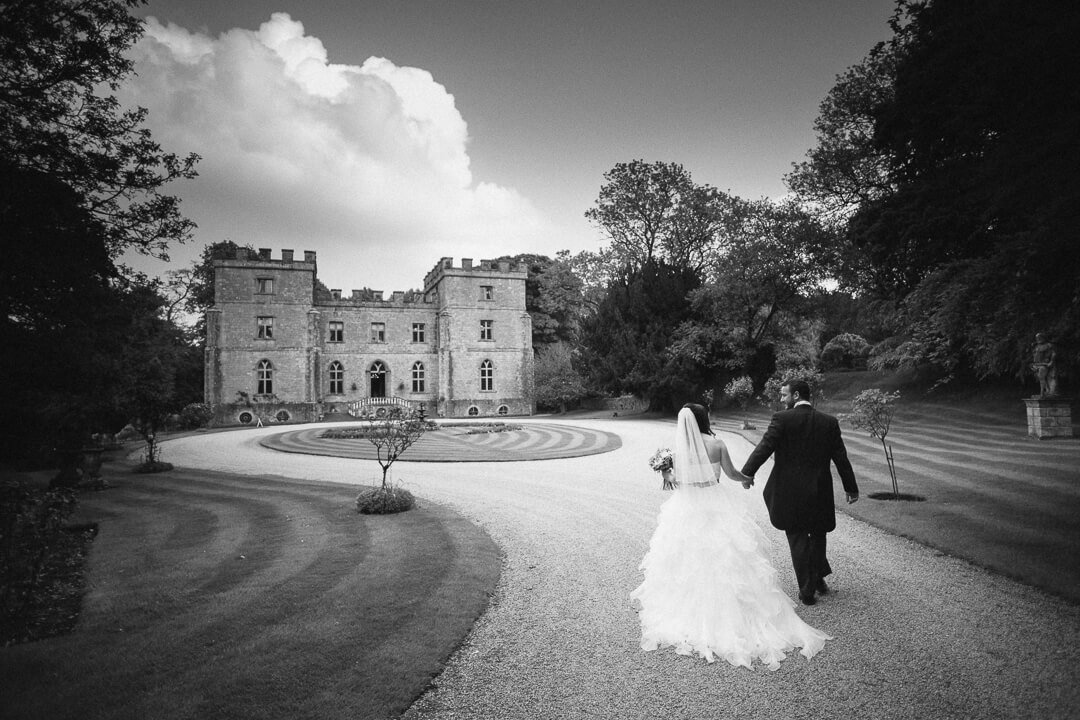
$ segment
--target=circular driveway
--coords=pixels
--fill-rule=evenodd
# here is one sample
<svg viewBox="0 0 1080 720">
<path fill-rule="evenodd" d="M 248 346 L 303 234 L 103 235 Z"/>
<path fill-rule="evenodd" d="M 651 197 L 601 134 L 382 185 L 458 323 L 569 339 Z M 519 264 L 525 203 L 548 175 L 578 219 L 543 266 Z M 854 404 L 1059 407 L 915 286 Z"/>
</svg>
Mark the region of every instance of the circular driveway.
<svg viewBox="0 0 1080 720">
<path fill-rule="evenodd" d="M 797 610 L 807 621 L 836 637 L 810 663 L 794 654 L 773 674 L 760 664 L 751 670 L 679 656 L 669 650 L 645 653 L 638 648 L 638 622 L 628 594 L 641 581 L 637 566 L 646 549 L 664 493 L 646 461 L 658 446 L 671 444 L 672 420 L 581 420 L 571 424 L 621 436 L 621 447 L 599 455 L 542 461 L 425 463 L 400 461 L 393 466 L 394 479 L 424 501 L 447 505 L 487 529 L 505 554 L 503 573 L 494 602 L 430 690 L 407 712 L 406 718 L 651 718 L 655 717 L 820 718 L 1067 718 L 1079 707 L 1080 607 L 841 515 L 829 541 L 833 591 L 814 606 Z M 164 443 L 164 459 L 184 467 L 352 484 L 373 484 L 381 475 L 371 460 L 281 453 L 260 445 L 261 438 L 282 431 L 278 427 L 184 437 Z M 750 492 L 758 496 L 758 518 L 772 540 L 772 558 L 792 598 L 795 590 L 785 538 L 769 527 L 758 483 Z M 723 433 L 737 464 L 752 448 L 743 438 Z"/>
</svg>

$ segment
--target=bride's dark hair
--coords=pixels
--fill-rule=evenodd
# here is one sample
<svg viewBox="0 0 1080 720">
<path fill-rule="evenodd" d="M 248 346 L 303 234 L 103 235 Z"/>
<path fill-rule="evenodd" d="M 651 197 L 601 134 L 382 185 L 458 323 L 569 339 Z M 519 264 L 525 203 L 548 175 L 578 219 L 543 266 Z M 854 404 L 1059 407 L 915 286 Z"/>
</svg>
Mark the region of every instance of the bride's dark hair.
<svg viewBox="0 0 1080 720">
<path fill-rule="evenodd" d="M 713 435 L 710 422 L 709 415 L 705 407 L 699 404 L 693 403 L 688 403 L 683 406 L 684 409 L 689 409 L 694 415 L 700 431 L 704 434 Z"/>
</svg>

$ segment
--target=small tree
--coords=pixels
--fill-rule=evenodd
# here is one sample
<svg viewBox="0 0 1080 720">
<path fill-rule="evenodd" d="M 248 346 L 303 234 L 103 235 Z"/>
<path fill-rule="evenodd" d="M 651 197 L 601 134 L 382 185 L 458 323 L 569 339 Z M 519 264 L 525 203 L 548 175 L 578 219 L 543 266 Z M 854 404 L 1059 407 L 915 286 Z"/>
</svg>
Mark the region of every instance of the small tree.
<svg viewBox="0 0 1080 720">
<path fill-rule="evenodd" d="M 876 388 L 872 388 L 860 392 L 851 402 L 852 413 L 841 415 L 841 419 L 850 424 L 853 429 L 861 431 L 868 431 L 872 437 L 876 438 L 882 443 L 891 479 L 894 499 L 900 499 L 891 445 L 886 445 L 886 440 L 896 408 L 895 403 L 901 393 L 897 392 L 888 393 Z"/>
<path fill-rule="evenodd" d="M 385 418 L 374 418 L 367 420 L 364 435 L 376 449 L 377 461 L 382 470 L 382 490 L 390 489 L 389 470 L 393 463 L 428 430 L 434 427 L 435 423 L 420 418 L 417 414 L 398 408 L 392 408 Z"/>
<path fill-rule="evenodd" d="M 422 418 L 416 413 L 393 407 L 386 417 L 368 419 L 361 433 L 376 449 L 376 458 L 382 470 L 382 487 L 361 491 L 356 500 L 358 512 L 370 514 L 387 514 L 405 511 L 413 507 L 415 501 L 411 493 L 406 490 L 392 486 L 389 471 L 394 462 L 427 431 L 435 427 L 435 423 Z"/>
<path fill-rule="evenodd" d="M 742 410 L 743 414 L 743 429 L 752 429 L 753 427 L 746 414 L 748 405 L 754 394 L 752 378 L 744 375 L 729 382 L 725 387 L 723 391 L 725 395 L 734 399 L 738 403 Z"/>
</svg>

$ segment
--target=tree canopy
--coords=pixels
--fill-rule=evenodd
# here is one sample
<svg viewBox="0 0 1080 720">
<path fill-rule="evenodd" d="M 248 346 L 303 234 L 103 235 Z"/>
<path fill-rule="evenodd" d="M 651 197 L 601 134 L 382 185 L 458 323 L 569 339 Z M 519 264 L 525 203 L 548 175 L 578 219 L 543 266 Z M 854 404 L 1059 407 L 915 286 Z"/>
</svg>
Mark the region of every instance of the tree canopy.
<svg viewBox="0 0 1080 720">
<path fill-rule="evenodd" d="M 146 0 L 22 0 L 0 4 L 0 154 L 19 169 L 39 171 L 64 183 L 77 195 L 80 204 L 101 222 L 106 248 L 114 259 L 127 247 L 165 258 L 169 242 L 184 242 L 195 224 L 180 214 L 178 198 L 161 193 L 162 186 L 176 179 L 194 177 L 197 155 L 182 157 L 164 152 L 142 125 L 147 111 L 142 108 L 123 109 L 111 93 L 133 71 L 132 62 L 124 53 L 143 33 L 143 23 L 129 12 Z"/>
<path fill-rule="evenodd" d="M 0 3 L 0 233 L 5 239 L 5 261 L 0 267 L 0 370 L 5 396 L 19 412 L 5 413 L 0 423 L 0 454 L 38 457 L 54 443 L 81 443 L 94 431 L 115 432 L 129 420 L 145 420 L 151 406 L 156 416 L 177 411 L 201 392 L 201 360 L 184 335 L 166 316 L 160 284 L 116 264 L 121 251 L 131 248 L 165 258 L 168 243 L 184 241 L 194 224 L 180 215 L 178 199 L 160 193 L 167 182 L 194 176 L 195 155 L 182 159 L 162 151 L 142 125 L 145 109 L 122 109 L 111 94 L 133 69 L 124 53 L 144 30 L 129 10 L 143 2 L 108 0 L 26 0 Z"/>
<path fill-rule="evenodd" d="M 969 367 L 981 375 L 1023 372 L 1035 328 L 1050 334 L 1073 360 L 1080 356 L 1080 259 L 1074 238 L 1080 207 L 1080 143 L 1076 143 L 1076 108 L 1080 106 L 1080 88 L 1071 69 L 1080 65 L 1080 6 L 1040 0 L 1019 4 L 997 0 L 899 0 L 891 25 L 893 38 L 875 47 L 863 62 L 842 75 L 823 103 L 817 124 L 818 144 L 788 177 L 789 186 L 805 200 L 832 212 L 844 231 L 844 246 L 833 256 L 831 269 L 850 288 L 900 303 L 899 332 L 909 336 L 923 355 L 951 369 Z"/>
</svg>

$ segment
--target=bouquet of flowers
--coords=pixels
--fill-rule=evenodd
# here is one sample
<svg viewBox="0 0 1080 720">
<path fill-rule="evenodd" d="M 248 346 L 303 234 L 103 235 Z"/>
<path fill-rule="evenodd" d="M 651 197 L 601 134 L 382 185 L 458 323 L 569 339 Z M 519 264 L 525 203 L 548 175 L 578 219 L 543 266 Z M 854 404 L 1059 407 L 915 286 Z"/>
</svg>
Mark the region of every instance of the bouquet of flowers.
<svg viewBox="0 0 1080 720">
<path fill-rule="evenodd" d="M 653 470 L 662 474 L 663 478 L 662 490 L 672 490 L 676 487 L 674 480 L 669 473 L 673 468 L 673 455 L 669 448 L 660 448 L 650 457 L 649 462 L 650 466 Z"/>
</svg>

